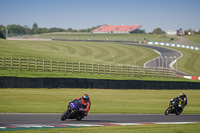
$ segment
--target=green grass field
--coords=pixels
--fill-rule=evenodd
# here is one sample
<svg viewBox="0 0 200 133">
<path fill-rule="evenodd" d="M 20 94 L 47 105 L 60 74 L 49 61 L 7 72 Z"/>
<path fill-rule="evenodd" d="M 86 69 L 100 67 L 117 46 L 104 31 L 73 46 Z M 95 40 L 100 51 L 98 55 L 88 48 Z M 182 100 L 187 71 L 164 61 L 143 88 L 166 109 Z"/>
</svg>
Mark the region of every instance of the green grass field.
<svg viewBox="0 0 200 133">
<path fill-rule="evenodd" d="M 60 61 L 79 62 L 107 64 L 114 64 L 133 65 L 135 64 L 133 56 L 137 59 L 137 65 L 139 65 L 143 66 L 144 63 L 150 59 L 154 58 L 158 56 L 159 55 L 152 50 L 153 49 L 143 48 L 141 49 L 140 47 L 125 45 L 109 43 L 95 42 L 79 42 L 57 41 L 9 41 L 0 39 L 0 57 L 11 57 L 36 59 L 40 59 Z"/>
<path fill-rule="evenodd" d="M 67 133 L 65 132 L 70 133 L 103 133 L 101 132 L 108 133 L 161 133 L 159 132 L 166 133 L 199 133 L 200 127 L 200 123 L 190 123 L 192 124 L 176 125 L 143 125 L 125 126 L 114 126 L 96 127 L 89 127 L 73 128 L 69 128 L 51 129 L 42 129 L 32 130 L 28 130 L 16 131 L 18 130 L 12 131 L 0 131 L 3 133 Z"/>
<path fill-rule="evenodd" d="M 177 50 L 180 51 L 183 55 L 183 57 L 178 60 L 178 70 L 182 71 L 194 76 L 200 76 L 200 51 L 193 50 L 180 48 L 172 48 Z M 175 69 L 175 66 L 174 67 Z"/>
<path fill-rule="evenodd" d="M 171 43 L 177 41 L 177 38 L 175 37 L 165 36 L 154 34 L 101 34 L 81 33 L 52 33 L 48 34 L 42 34 L 38 35 L 26 36 L 26 38 L 37 38 L 54 39 L 60 39 L 77 40 L 102 40 L 119 41 L 132 41 L 136 42 L 143 41 L 145 39 L 147 41 L 164 42 L 169 42 Z M 173 42 L 172 40 L 171 42 L 171 38 L 174 38 Z"/>
<path fill-rule="evenodd" d="M 186 36 L 183 36 L 188 39 L 188 45 L 200 47 L 200 35 L 190 35 Z"/>
<path fill-rule="evenodd" d="M 163 114 L 168 106 L 170 99 L 176 97 L 180 92 L 184 92 L 188 97 L 188 104 L 185 108 L 183 112 L 187 114 L 200 113 L 200 90 L 127 90 L 93 89 L 0 89 L 0 112 L 11 113 L 16 113 L 14 112 L 23 113 L 61 113 L 65 111 L 68 104 L 72 100 L 84 94 L 84 93 L 88 93 L 90 96 L 92 104 L 91 108 L 90 113 L 147 113 L 151 113 L 155 114 L 159 113 Z"/>
<path fill-rule="evenodd" d="M 178 62 L 177 67 L 178 65 L 178 70 L 189 74 L 189 75 L 198 76 L 200 75 L 200 51 L 188 49 L 182 48 L 170 47 L 164 46 L 160 46 L 156 45 L 159 47 L 164 47 L 177 50 L 178 51 L 182 53 L 183 55 L 184 56 L 177 61 Z M 175 63 L 173 67 L 176 68 L 176 64 Z"/>
<path fill-rule="evenodd" d="M 118 65 L 116 64 L 131 65 L 135 64 L 134 56 L 137 61 L 137 65 L 143 66 L 144 63 L 149 60 L 158 56 L 152 49 L 142 48 L 134 46 L 118 44 L 109 43 L 95 42 L 82 42 L 48 41 L 9 41 L 0 39 L 0 57 L 11 57 L 26 58 L 35 59 L 56 60 L 60 61 L 79 62 L 95 63 L 106 64 L 111 64 Z M 200 53 L 199 51 L 192 50 L 179 48 L 173 48 L 178 50 L 185 55 L 178 61 L 178 69 L 189 74 L 197 76 L 200 75 L 200 71 L 199 67 L 200 67 L 199 61 Z M 26 74 L 22 75 L 20 72 L 16 72 L 17 75 L 12 75 L 15 73 L 8 70 L 0 70 L 1 75 L 4 76 L 8 75 L 9 76 L 17 76 L 19 75 L 27 77 L 30 72 L 22 72 Z M 43 73 L 44 77 L 49 77 L 49 75 L 56 75 L 59 77 L 65 77 L 67 74 L 61 74 Z M 33 75 L 43 75 L 37 72 Z"/>
<path fill-rule="evenodd" d="M 27 77 L 36 78 L 40 77 L 59 78 L 81 78 L 98 79 L 103 79 L 120 80 L 141 80 L 158 81 L 176 81 L 195 82 L 199 82 L 199 80 L 193 80 L 182 78 L 177 77 L 177 78 L 158 77 L 142 77 L 144 76 L 136 77 L 126 76 L 122 76 L 106 75 L 100 74 L 102 75 L 96 74 L 82 73 L 78 73 L 66 72 L 68 73 L 62 72 L 53 72 L 31 71 L 22 70 L 24 71 L 15 70 L 12 70 L 6 69 L 8 70 L 0 70 L 0 74 L 1 76 L 16 77 Z"/>
</svg>

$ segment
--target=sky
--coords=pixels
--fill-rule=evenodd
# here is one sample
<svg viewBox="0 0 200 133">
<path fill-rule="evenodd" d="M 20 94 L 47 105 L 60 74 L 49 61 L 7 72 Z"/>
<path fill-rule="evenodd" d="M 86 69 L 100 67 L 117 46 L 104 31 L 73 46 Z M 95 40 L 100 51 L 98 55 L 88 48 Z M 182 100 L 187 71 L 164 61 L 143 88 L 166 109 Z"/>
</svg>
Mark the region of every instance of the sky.
<svg viewBox="0 0 200 133">
<path fill-rule="evenodd" d="M 142 25 L 141 29 L 144 29 L 147 33 L 152 31 L 156 28 L 160 28 L 165 31 L 168 30 L 177 30 L 181 28 L 184 30 L 192 29 L 199 32 L 200 26 L 200 0 L 0 0 L 0 24 L 5 26 L 13 24 L 18 24 L 22 26 L 28 26 L 30 29 L 36 21 L 38 27 L 43 28 L 50 28 L 54 27 L 68 29 L 68 28 L 77 29 L 83 29 L 90 28 L 94 26 L 107 24 L 110 25 L 136 25 L 134 24 Z"/>
</svg>

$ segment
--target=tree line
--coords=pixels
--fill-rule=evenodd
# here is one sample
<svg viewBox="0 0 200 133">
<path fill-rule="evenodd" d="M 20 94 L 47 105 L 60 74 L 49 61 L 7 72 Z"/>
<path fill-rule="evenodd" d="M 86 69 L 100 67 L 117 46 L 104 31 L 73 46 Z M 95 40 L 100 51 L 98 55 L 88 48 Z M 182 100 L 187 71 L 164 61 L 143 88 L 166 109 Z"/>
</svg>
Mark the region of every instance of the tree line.
<svg viewBox="0 0 200 133">
<path fill-rule="evenodd" d="M 32 27 L 33 28 L 29 28 L 27 25 L 23 26 L 14 24 L 12 25 L 8 25 L 6 26 L 0 25 L 0 38 L 5 38 L 6 34 L 8 34 L 10 36 L 27 35 L 41 34 L 45 33 L 60 32 L 90 32 L 95 29 L 101 26 L 97 26 L 90 28 L 86 29 L 82 29 L 78 30 L 70 28 L 66 29 L 53 27 L 54 28 L 42 28 L 38 27 L 37 23 L 34 23 Z"/>
<path fill-rule="evenodd" d="M 103 25 L 101 25 L 95 26 L 91 28 L 85 29 L 80 29 L 78 30 L 70 28 L 66 29 L 53 27 L 54 28 L 42 28 L 38 27 L 37 23 L 35 22 L 32 27 L 33 28 L 29 28 L 27 25 L 23 26 L 14 24 L 12 25 L 8 25 L 6 26 L 0 25 L 0 38 L 6 38 L 6 33 L 9 36 L 27 35 L 42 34 L 46 33 L 59 32 L 90 32 L 99 27 Z M 151 32 L 148 34 L 165 34 L 165 33 L 160 27 L 156 28 Z M 131 33 L 140 34 L 146 34 L 145 30 L 142 30 L 138 29 L 134 31 Z M 198 33 L 197 31 L 196 34 L 200 34 L 200 29 Z"/>
</svg>

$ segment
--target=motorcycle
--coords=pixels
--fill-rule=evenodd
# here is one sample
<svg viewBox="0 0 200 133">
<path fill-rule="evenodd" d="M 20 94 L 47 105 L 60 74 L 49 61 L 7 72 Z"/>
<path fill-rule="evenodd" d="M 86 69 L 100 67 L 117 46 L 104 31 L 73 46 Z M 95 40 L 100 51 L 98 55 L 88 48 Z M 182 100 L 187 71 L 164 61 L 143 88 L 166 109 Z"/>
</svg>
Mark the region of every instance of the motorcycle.
<svg viewBox="0 0 200 133">
<path fill-rule="evenodd" d="M 68 109 L 65 111 L 61 117 L 61 120 L 64 121 L 67 119 L 77 119 L 75 120 L 79 121 L 84 118 L 84 110 L 82 102 L 76 99 L 74 100 L 70 102 L 69 101 Z"/>
<path fill-rule="evenodd" d="M 180 115 L 181 114 L 183 110 L 181 106 L 181 101 L 178 100 L 178 97 L 177 97 L 173 99 L 172 98 L 169 104 L 169 107 L 166 109 L 165 114 L 165 115 L 172 114 Z"/>
</svg>

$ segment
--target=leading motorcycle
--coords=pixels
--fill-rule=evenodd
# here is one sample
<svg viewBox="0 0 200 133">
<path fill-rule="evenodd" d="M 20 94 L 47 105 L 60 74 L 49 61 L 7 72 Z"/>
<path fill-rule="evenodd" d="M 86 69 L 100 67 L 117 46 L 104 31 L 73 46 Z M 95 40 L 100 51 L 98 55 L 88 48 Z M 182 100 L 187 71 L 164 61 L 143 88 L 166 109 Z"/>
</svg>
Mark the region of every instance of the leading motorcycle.
<svg viewBox="0 0 200 133">
<path fill-rule="evenodd" d="M 181 114 L 183 110 L 181 106 L 181 101 L 178 100 L 178 97 L 177 97 L 173 99 L 172 98 L 169 104 L 169 107 L 166 109 L 165 114 L 165 115 L 172 114 L 180 115 Z"/>
<path fill-rule="evenodd" d="M 70 102 L 69 103 L 68 108 L 63 114 L 61 117 L 62 122 L 63 121 L 67 119 L 75 119 L 79 121 L 84 118 L 84 110 L 82 102 L 76 99 Z"/>
</svg>

